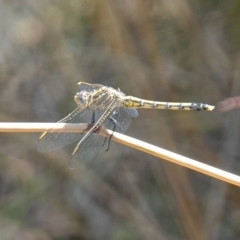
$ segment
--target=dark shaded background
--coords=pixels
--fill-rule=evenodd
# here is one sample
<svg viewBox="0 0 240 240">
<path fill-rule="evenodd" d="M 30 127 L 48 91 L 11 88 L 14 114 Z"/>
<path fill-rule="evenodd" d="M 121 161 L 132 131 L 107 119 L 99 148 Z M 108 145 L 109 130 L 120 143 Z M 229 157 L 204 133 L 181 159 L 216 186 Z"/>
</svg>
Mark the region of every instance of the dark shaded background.
<svg viewBox="0 0 240 240">
<path fill-rule="evenodd" d="M 126 94 L 148 99 L 167 101 L 203 102 L 215 105 L 223 99 L 240 95 L 240 1 L 207 0 L 130 0 L 95 0 L 23 1 L 0 0 L 0 122 L 55 122 L 62 118 L 75 108 L 73 97 L 77 90 L 77 81 L 99 83 L 121 89 Z M 18 240 L 107 239 L 120 240 L 165 239 L 169 240 L 192 239 L 240 239 L 240 191 L 238 187 L 233 186 L 118 144 L 114 144 L 109 151 L 93 161 L 72 170 L 67 167 L 73 145 L 47 154 L 39 154 L 36 149 L 38 134 L 11 134 L 0 134 L 0 239 Z M 233 110 L 223 114 L 217 111 L 212 112 L 188 112 L 148 110 L 140 110 L 140 115 L 132 124 L 127 133 L 131 136 L 234 173 L 240 174 L 239 155 L 239 129 L 240 117 L 239 110 Z"/>
</svg>

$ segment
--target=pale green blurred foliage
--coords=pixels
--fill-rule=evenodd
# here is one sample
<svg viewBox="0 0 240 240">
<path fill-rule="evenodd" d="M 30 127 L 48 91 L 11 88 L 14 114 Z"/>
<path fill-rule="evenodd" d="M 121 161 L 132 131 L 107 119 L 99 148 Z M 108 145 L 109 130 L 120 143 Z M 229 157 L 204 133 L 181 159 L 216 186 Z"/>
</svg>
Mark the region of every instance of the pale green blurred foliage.
<svg viewBox="0 0 240 240">
<path fill-rule="evenodd" d="M 129 1 L 105 0 L 14 1 L 0 0 L 0 122 L 55 122 L 62 118 L 75 108 L 73 97 L 78 88 L 76 82 L 81 81 L 102 84 L 120 89 L 127 94 L 147 99 L 166 101 L 180 101 L 203 102 L 214 105 L 228 97 L 239 95 L 240 89 L 239 79 L 240 59 L 239 51 L 240 5 L 239 1 L 169 0 L 133 0 Z M 224 183 L 118 144 L 111 146 L 110 150 L 92 161 L 73 170 L 68 170 L 68 162 L 74 145 L 42 155 L 36 151 L 38 134 L 0 134 L 0 239 L 46 240 L 51 239 L 111 239 L 115 240 L 152 239 L 238 239 L 240 235 L 239 188 Z M 239 110 L 234 110 L 223 115 L 216 111 L 212 113 L 145 110 L 141 110 L 138 118 L 134 120 L 127 134 L 140 139 L 211 165 L 239 174 Z"/>
</svg>

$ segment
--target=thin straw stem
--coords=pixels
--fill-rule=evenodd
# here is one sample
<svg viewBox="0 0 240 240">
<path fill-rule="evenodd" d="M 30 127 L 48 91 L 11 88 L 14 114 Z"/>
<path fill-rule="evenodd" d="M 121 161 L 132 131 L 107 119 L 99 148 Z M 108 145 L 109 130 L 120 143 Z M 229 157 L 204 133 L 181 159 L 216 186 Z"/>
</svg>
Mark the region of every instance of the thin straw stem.
<svg viewBox="0 0 240 240">
<path fill-rule="evenodd" d="M 69 130 L 71 126 L 71 124 L 61 123 L 32 123 L 28 122 L 20 123 L 21 122 L 13 123 L 2 123 L 4 122 L 0 123 L 0 132 L 18 133 L 31 132 L 42 132 L 46 130 L 47 129 L 54 129 L 60 132 L 69 132 Z M 88 124 L 84 123 L 78 123 L 78 128 L 71 129 L 71 132 L 83 132 L 88 126 Z"/>
<path fill-rule="evenodd" d="M 108 137 L 112 135 L 111 139 L 118 142 L 134 148 L 147 153 L 153 155 L 157 157 L 188 168 L 212 177 L 223 181 L 229 183 L 240 186 L 240 177 L 231 173 L 222 170 L 208 165 L 189 158 L 183 156 L 144 142 L 125 135 L 116 132 L 112 133 L 112 131 L 102 128 L 100 134 Z M 68 127 L 63 123 L 0 123 L 0 132 L 11 132 L 15 133 L 26 132 L 42 132 L 48 129 L 56 129 L 60 132 L 68 132 Z M 78 128 L 74 128 L 76 132 L 83 132 L 89 124 L 78 124 Z"/>
</svg>

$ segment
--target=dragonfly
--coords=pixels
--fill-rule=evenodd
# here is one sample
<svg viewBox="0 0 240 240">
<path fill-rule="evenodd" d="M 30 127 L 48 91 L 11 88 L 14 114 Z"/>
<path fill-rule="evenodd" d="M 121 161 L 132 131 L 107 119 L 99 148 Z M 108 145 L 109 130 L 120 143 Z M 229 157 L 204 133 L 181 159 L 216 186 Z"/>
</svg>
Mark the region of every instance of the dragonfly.
<svg viewBox="0 0 240 240">
<path fill-rule="evenodd" d="M 117 89 L 99 84 L 92 84 L 84 82 L 78 82 L 79 90 L 74 97 L 74 99 L 77 105 L 76 109 L 58 122 L 65 123 L 63 128 L 67 128 L 67 131 L 59 132 L 59 130 L 53 129 L 47 129 L 40 135 L 38 143 L 38 152 L 48 152 L 52 150 L 61 148 L 78 140 L 78 142 L 72 153 L 71 159 L 68 167 L 73 168 L 84 162 L 90 160 L 104 152 L 109 150 L 111 136 L 107 138 L 99 134 L 100 128 L 104 128 L 123 133 L 129 128 L 132 118 L 135 118 L 139 116 L 137 109 L 145 108 L 156 109 L 182 110 L 203 111 L 212 111 L 215 107 L 210 105 L 201 103 L 162 102 L 146 100 L 131 96 L 127 96 L 119 89 Z M 76 130 L 78 123 L 87 123 L 87 127 L 82 133 L 78 133 Z"/>
</svg>

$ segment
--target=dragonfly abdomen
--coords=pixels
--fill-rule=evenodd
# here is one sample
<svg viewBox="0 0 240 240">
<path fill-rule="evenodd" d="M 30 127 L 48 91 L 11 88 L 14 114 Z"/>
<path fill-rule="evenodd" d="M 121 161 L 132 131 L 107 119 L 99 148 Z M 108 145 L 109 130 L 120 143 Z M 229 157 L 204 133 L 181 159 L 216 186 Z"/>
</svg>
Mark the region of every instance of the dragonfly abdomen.
<svg viewBox="0 0 240 240">
<path fill-rule="evenodd" d="M 142 99 L 130 96 L 126 96 L 123 100 L 123 104 L 125 107 L 132 108 L 151 108 L 160 109 L 179 110 L 186 110 L 205 111 L 212 111 L 214 108 L 215 107 L 207 104 L 199 103 L 191 103 L 171 102 L 163 102 L 147 100 Z"/>
</svg>

